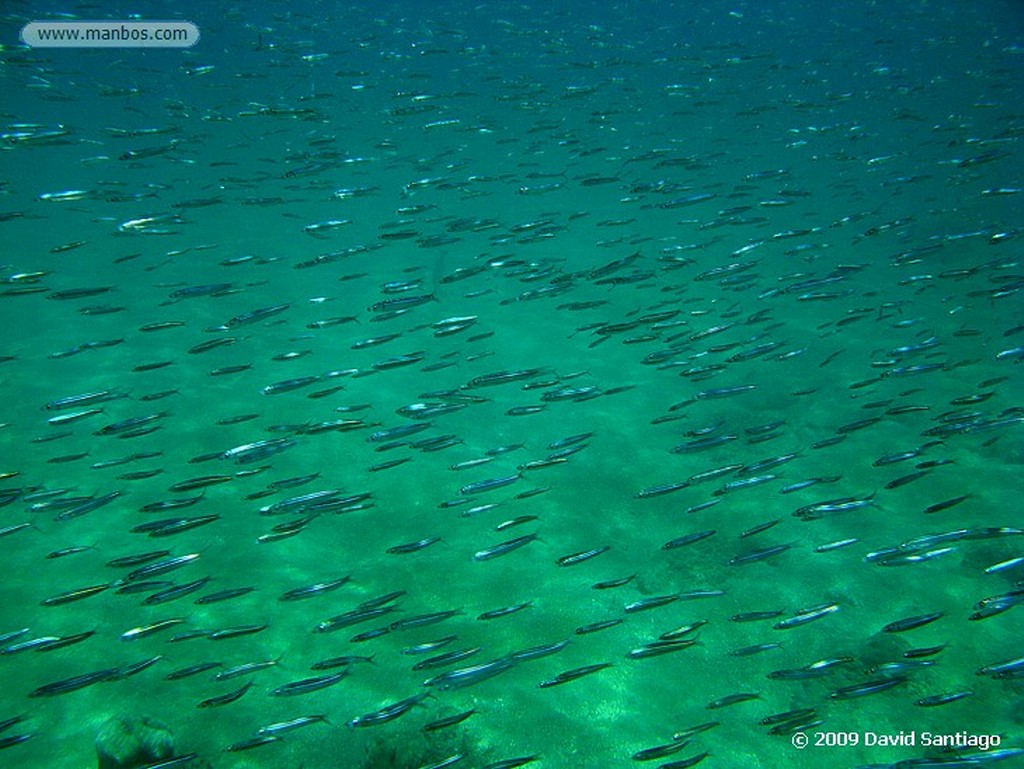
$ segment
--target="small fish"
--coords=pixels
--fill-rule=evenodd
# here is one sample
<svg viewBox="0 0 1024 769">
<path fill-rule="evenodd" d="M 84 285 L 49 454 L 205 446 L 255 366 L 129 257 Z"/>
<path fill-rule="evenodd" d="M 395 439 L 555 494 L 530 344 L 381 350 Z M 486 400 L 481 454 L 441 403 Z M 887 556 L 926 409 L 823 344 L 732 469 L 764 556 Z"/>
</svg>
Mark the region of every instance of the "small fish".
<svg viewBox="0 0 1024 769">
<path fill-rule="evenodd" d="M 425 692 L 385 706 L 376 711 L 359 716 L 353 719 L 347 724 L 351 727 L 365 727 L 377 725 L 395 720 L 408 712 L 428 696 L 430 692 Z"/>
<path fill-rule="evenodd" d="M 416 541 L 390 547 L 385 551 L 389 554 L 407 554 L 419 551 L 431 545 L 441 541 L 441 537 L 430 537 Z"/>
<path fill-rule="evenodd" d="M 936 621 L 944 617 L 945 612 L 936 612 L 928 614 L 915 616 L 906 618 L 892 622 L 883 627 L 883 632 L 890 633 L 900 633 L 921 627 Z"/>
<path fill-rule="evenodd" d="M 577 565 L 606 552 L 610 549 L 610 546 L 606 545 L 601 547 L 575 553 L 561 557 L 556 560 L 556 565 L 564 567 Z"/>
<path fill-rule="evenodd" d="M 974 695 L 974 692 L 970 690 L 962 690 L 960 691 L 928 696 L 915 700 L 914 704 L 920 707 L 934 707 L 949 704 L 966 698 Z"/>
<path fill-rule="evenodd" d="M 185 618 L 176 618 L 172 619 L 162 620 L 143 626 L 137 627 L 125 632 L 121 636 L 121 640 L 126 641 L 131 641 L 140 639 L 185 622 Z"/>
<path fill-rule="evenodd" d="M 680 598 L 679 594 L 670 594 L 666 595 L 654 596 L 629 603 L 624 608 L 625 613 L 631 613 L 653 609 L 675 602 Z"/>
<path fill-rule="evenodd" d="M 462 613 L 461 609 L 447 610 L 416 615 L 392 622 L 389 626 L 390 630 L 399 631 L 422 627 L 438 623 L 449 619 Z"/>
<path fill-rule="evenodd" d="M 504 617 L 518 612 L 531 606 L 533 602 L 530 601 L 484 612 L 477 616 L 477 619 L 485 621 Z"/>
<path fill-rule="evenodd" d="M 538 688 L 548 688 L 564 684 L 594 673 L 612 666 L 612 663 L 598 663 L 584 666 L 561 672 L 553 678 L 543 681 L 538 684 Z"/>
<path fill-rule="evenodd" d="M 521 479 L 521 474 L 484 480 L 465 485 L 460 490 L 461 495 L 468 496 L 493 490 L 510 485 Z"/>
<path fill-rule="evenodd" d="M 196 705 L 199 708 L 219 707 L 237 701 L 253 686 L 253 682 L 250 681 L 238 689 L 229 693 L 209 698 L 202 701 Z"/>
<path fill-rule="evenodd" d="M 625 657 L 636 660 L 656 657 L 690 648 L 698 642 L 692 639 L 678 639 L 669 641 L 655 641 L 629 651 Z"/>
<path fill-rule="evenodd" d="M 515 538 L 476 552 L 473 557 L 476 561 L 480 562 L 494 559 L 512 552 L 536 540 L 538 535 L 534 533 Z"/>
<path fill-rule="evenodd" d="M 907 682 L 906 677 L 897 677 L 874 680 L 842 687 L 830 693 L 830 699 L 843 700 L 857 698 L 883 692 Z"/>
<path fill-rule="evenodd" d="M 421 727 L 422 731 L 431 732 L 457 725 L 479 712 L 474 708 L 453 715 L 438 719 L 430 722 Z"/>
<path fill-rule="evenodd" d="M 51 651 L 67 647 L 82 642 L 95 635 L 96 630 L 91 630 L 78 633 L 49 640 L 39 644 L 35 647 L 36 651 L 43 652 Z"/>
<path fill-rule="evenodd" d="M 289 590 L 279 596 L 279 601 L 297 601 L 321 595 L 334 590 L 344 585 L 352 579 L 348 576 L 344 576 L 330 581 L 313 584 Z"/>
<path fill-rule="evenodd" d="M 260 734 L 251 738 L 231 744 L 223 749 L 227 752 L 241 752 L 275 743 L 281 741 L 281 738 L 272 734 Z"/>
<path fill-rule="evenodd" d="M 706 751 L 688 758 L 675 761 L 671 761 L 660 765 L 659 769 L 688 769 L 698 764 L 711 754 Z"/>
<path fill-rule="evenodd" d="M 772 650 L 782 648 L 781 644 L 777 643 L 763 643 L 750 646 L 742 647 L 729 652 L 730 656 L 736 656 L 741 657 L 750 656 Z"/>
<path fill-rule="evenodd" d="M 707 709 L 717 709 L 756 699 L 760 699 L 760 694 L 746 692 L 728 695 L 713 701 L 707 705 Z"/>
<path fill-rule="evenodd" d="M 290 732 L 317 723 L 328 723 L 327 717 L 324 715 L 317 715 L 303 716 L 292 719 L 288 721 L 280 722 L 261 727 L 257 731 L 257 735 L 278 735 Z"/>
<path fill-rule="evenodd" d="M 633 761 L 648 761 L 660 759 L 674 754 L 682 750 L 689 744 L 689 740 L 681 740 L 641 750 L 632 755 Z"/>
<path fill-rule="evenodd" d="M 930 514 L 942 511 L 958 505 L 970 497 L 970 494 L 965 494 L 956 497 L 932 504 L 925 508 L 924 513 Z"/>
<path fill-rule="evenodd" d="M 435 687 L 441 690 L 464 688 L 492 678 L 513 668 L 516 663 L 512 657 L 503 657 L 494 660 L 465 668 L 460 668 L 443 673 L 424 682 L 424 686 Z"/>
<path fill-rule="evenodd" d="M 212 632 L 207 635 L 209 639 L 214 641 L 223 640 L 250 635 L 261 632 L 270 626 L 264 624 L 258 625 L 243 625 L 226 628 Z"/>
<path fill-rule="evenodd" d="M 338 683 L 348 675 L 348 669 L 346 668 L 339 673 L 313 677 L 290 682 L 276 688 L 269 693 L 273 696 L 293 696 L 305 694 L 323 689 Z"/>
<path fill-rule="evenodd" d="M 480 652 L 482 647 L 469 647 L 467 648 L 448 652 L 421 660 L 413 666 L 413 670 L 418 670 L 431 669 L 446 666 L 469 658 Z"/>
<path fill-rule="evenodd" d="M 696 543 L 715 535 L 718 531 L 711 529 L 680 536 L 665 543 L 661 547 L 662 550 L 672 550 Z"/>
<path fill-rule="evenodd" d="M 256 672 L 278 665 L 279 660 L 268 660 L 259 662 L 245 663 L 224 670 L 214 676 L 214 680 L 221 681 Z"/>
<path fill-rule="evenodd" d="M 120 670 L 115 668 L 100 670 L 72 677 L 41 686 L 29 693 L 28 697 L 44 697 L 55 696 L 76 691 L 99 682 L 115 680 L 119 677 Z"/>
<path fill-rule="evenodd" d="M 223 664 L 219 662 L 205 662 L 192 665 L 173 671 L 165 676 L 165 680 L 178 680 L 200 674 L 207 671 L 218 668 L 223 667 Z"/>
</svg>

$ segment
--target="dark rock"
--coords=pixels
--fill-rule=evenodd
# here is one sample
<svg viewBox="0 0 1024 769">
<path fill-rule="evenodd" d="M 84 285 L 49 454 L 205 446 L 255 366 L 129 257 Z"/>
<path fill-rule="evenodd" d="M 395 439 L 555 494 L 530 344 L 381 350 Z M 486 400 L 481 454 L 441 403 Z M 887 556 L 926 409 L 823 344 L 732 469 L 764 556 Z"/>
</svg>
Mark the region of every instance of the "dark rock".
<svg viewBox="0 0 1024 769">
<path fill-rule="evenodd" d="M 173 736 L 165 725 L 145 717 L 120 716 L 110 719 L 101 728 L 95 740 L 99 769 L 135 769 L 174 756 L 175 752 Z"/>
</svg>

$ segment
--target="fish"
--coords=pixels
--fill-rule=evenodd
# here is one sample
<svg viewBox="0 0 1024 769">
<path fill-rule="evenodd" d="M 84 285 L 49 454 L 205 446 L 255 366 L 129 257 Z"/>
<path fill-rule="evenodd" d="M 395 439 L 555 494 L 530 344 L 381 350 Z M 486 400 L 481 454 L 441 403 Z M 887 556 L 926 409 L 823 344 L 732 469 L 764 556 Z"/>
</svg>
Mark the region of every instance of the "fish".
<svg viewBox="0 0 1024 769">
<path fill-rule="evenodd" d="M 192 665 L 173 671 L 165 676 L 165 680 L 178 680 L 200 674 L 212 670 L 223 667 L 223 663 L 217 662 L 205 662 Z"/>
<path fill-rule="evenodd" d="M 72 546 L 52 551 L 47 554 L 46 558 L 49 559 L 59 558 L 95 549 L 95 544 L 90 546 Z"/>
<path fill-rule="evenodd" d="M 424 681 L 424 686 L 437 688 L 442 691 L 463 688 L 477 684 L 511 670 L 515 664 L 515 660 L 510 657 L 502 657 L 488 662 L 464 668 L 455 669 L 438 675 Z"/>
<path fill-rule="evenodd" d="M 390 722 L 406 714 L 428 696 L 430 692 L 425 692 L 384 706 L 376 711 L 353 718 L 347 725 L 351 728 L 364 728 Z"/>
<path fill-rule="evenodd" d="M 617 626 L 623 623 L 624 620 L 620 618 L 613 618 L 611 619 L 598 621 L 582 626 L 576 628 L 574 632 L 578 635 L 583 635 Z"/>
<path fill-rule="evenodd" d="M 608 551 L 611 547 L 606 545 L 588 550 L 578 552 L 561 557 L 556 560 L 556 565 L 563 567 L 567 567 L 577 565 L 600 555 Z"/>
<path fill-rule="evenodd" d="M 392 622 L 389 626 L 389 630 L 405 630 L 422 627 L 438 623 L 449 619 L 462 613 L 462 609 L 455 609 L 427 613 L 403 618 Z"/>
<path fill-rule="evenodd" d="M 278 735 L 288 733 L 307 726 L 319 723 L 328 723 L 327 716 L 320 714 L 315 715 L 302 716 L 286 721 L 273 723 L 257 729 L 257 735 Z"/>
<path fill-rule="evenodd" d="M 625 657 L 636 660 L 657 657 L 690 648 L 698 642 L 693 639 L 675 639 L 667 641 L 661 640 L 651 642 L 629 651 Z"/>
<path fill-rule="evenodd" d="M 404 649 L 403 654 L 411 655 L 428 653 L 451 643 L 458 639 L 456 635 L 449 635 L 437 640 L 423 643 Z"/>
<path fill-rule="evenodd" d="M 233 743 L 224 748 L 225 752 L 241 752 L 279 742 L 281 738 L 275 735 L 269 734 L 262 734 L 239 742 Z"/>
<path fill-rule="evenodd" d="M 542 681 L 538 685 L 539 688 L 548 688 L 561 685 L 595 673 L 612 666 L 612 663 L 597 663 L 567 670 L 558 674 L 553 678 Z"/>
<path fill-rule="evenodd" d="M 255 590 L 255 587 L 248 587 L 231 588 L 211 593 L 200 597 L 195 600 L 196 605 L 206 605 L 236 598 L 246 595 Z"/>
<path fill-rule="evenodd" d="M 710 752 L 705 751 L 688 758 L 667 762 L 661 765 L 661 769 L 688 769 L 698 764 L 710 755 Z"/>
<path fill-rule="evenodd" d="M 469 496 L 506 487 L 516 482 L 522 478 L 522 474 L 518 474 L 511 476 L 507 476 L 479 481 L 465 485 L 460 488 L 460 495 Z"/>
<path fill-rule="evenodd" d="M 11 735 L 0 737 L 0 749 L 8 748 L 22 743 L 34 736 L 34 733 L 25 733 L 27 734 Z"/>
<path fill-rule="evenodd" d="M 422 731 L 427 732 L 431 732 L 457 725 L 465 721 L 478 712 L 475 708 L 474 708 L 449 716 L 434 720 L 426 724 L 421 727 Z"/>
<path fill-rule="evenodd" d="M 883 632 L 890 633 L 899 633 L 922 627 L 938 620 L 945 616 L 945 612 L 934 612 L 929 614 L 913 616 L 892 622 L 883 627 Z"/>
<path fill-rule="evenodd" d="M 182 492 L 191 491 L 225 483 L 232 481 L 233 477 L 229 475 L 213 475 L 209 476 L 202 476 L 185 480 L 171 485 L 168 490 L 174 492 Z"/>
<path fill-rule="evenodd" d="M 801 626 L 820 619 L 838 610 L 839 606 L 835 603 L 831 603 L 799 611 L 792 617 L 782 620 L 774 625 L 774 628 L 782 630 Z"/>
<path fill-rule="evenodd" d="M 672 641 L 680 639 L 692 633 L 707 624 L 707 620 L 700 620 L 679 627 L 673 630 L 664 632 L 659 636 L 659 640 L 666 641 Z"/>
<path fill-rule="evenodd" d="M 493 546 L 477 551 L 473 557 L 474 560 L 480 562 L 491 560 L 515 551 L 536 540 L 538 536 L 536 532 L 511 539 Z"/>
<path fill-rule="evenodd" d="M 300 377 L 269 384 L 262 388 L 261 392 L 265 395 L 271 395 L 289 392 L 306 387 L 321 380 L 320 375 L 312 375 L 310 376 Z"/>
<path fill-rule="evenodd" d="M 680 599 L 680 594 L 668 594 L 646 598 L 631 602 L 624 607 L 625 613 L 633 613 L 661 607 L 672 603 Z"/>
<path fill-rule="evenodd" d="M 717 709 L 760 698 L 760 694 L 751 692 L 742 692 L 725 696 L 708 703 L 707 709 Z"/>
<path fill-rule="evenodd" d="M 662 759 L 681 751 L 688 746 L 690 740 L 681 740 L 636 751 L 632 756 L 633 761 L 649 761 Z"/>
<path fill-rule="evenodd" d="M 80 690 L 100 682 L 116 680 L 121 672 L 116 668 L 98 670 L 64 679 L 40 686 L 27 695 L 34 698 L 56 696 Z"/>
<path fill-rule="evenodd" d="M 320 633 L 332 632 L 349 626 L 381 617 L 395 610 L 395 608 L 390 606 L 356 609 L 333 617 L 318 624 L 314 631 Z"/>
<path fill-rule="evenodd" d="M 777 643 L 763 643 L 739 648 L 728 652 L 732 656 L 737 656 L 741 657 L 750 656 L 772 650 L 781 648 L 781 644 Z"/>
<path fill-rule="evenodd" d="M 142 601 L 146 605 L 155 605 L 175 600 L 201 590 L 211 579 L 211 577 L 204 577 L 197 580 L 168 588 L 152 594 Z"/>
<path fill-rule="evenodd" d="M 484 769 L 515 769 L 538 760 L 539 755 L 528 755 L 495 761 L 484 765 Z"/>
<path fill-rule="evenodd" d="M 421 660 L 413 666 L 413 670 L 420 670 L 441 667 L 461 661 L 475 655 L 481 651 L 481 647 L 469 647 L 469 648 L 448 652 Z"/>
<path fill-rule="evenodd" d="M 344 668 L 340 673 L 311 677 L 290 682 L 275 688 L 269 693 L 273 696 L 294 696 L 306 694 L 332 686 L 341 681 L 348 676 L 348 669 Z"/>
<path fill-rule="evenodd" d="M 246 27 L 246 57 L 228 62 L 231 46 L 204 46 L 187 63 L 121 58 L 113 84 L 86 61 L 1 49 L 12 94 L 0 141 L 18 175 L 4 187 L 0 225 L 13 247 L 0 269 L 3 393 L 0 542 L 9 568 L 0 656 L 18 662 L 2 702 L 13 719 L 26 693 L 93 670 L 80 691 L 33 698 L 39 718 L 0 729 L 13 764 L 54 765 L 88 760 L 57 723 L 91 723 L 96 697 L 130 698 L 140 712 L 157 711 L 180 742 L 199 727 L 212 751 L 292 765 L 612 766 L 637 752 L 664 766 L 742 765 L 758 741 L 831 729 L 824 707 L 869 697 L 877 733 L 900 731 L 899 708 L 964 708 L 991 701 L 1023 674 L 1004 642 L 1021 602 L 1021 529 L 1013 519 L 1014 456 L 1024 415 L 1015 386 L 1024 356 L 1019 257 L 1020 140 L 1018 44 L 969 45 L 1007 25 L 987 4 L 973 4 L 950 36 L 941 15 L 892 12 L 886 38 L 846 24 L 844 43 L 817 57 L 812 87 L 788 51 L 742 33 L 754 17 L 742 8 L 689 25 L 646 4 L 609 4 L 585 25 L 554 7 L 506 5 L 483 26 L 469 8 L 421 6 L 414 15 L 346 14 L 344 54 L 325 41 L 339 14 L 282 14 Z M 946 106 L 906 62 L 957 61 L 983 96 Z M 686 702 L 704 705 L 732 692 L 764 698 L 729 705 L 730 732 L 676 722 L 680 670 Z M 772 18 L 775 39 L 804 39 L 821 21 L 801 8 Z M 327 760 L 322 739 L 341 722 L 373 729 Z M 351 681 L 287 698 L 270 691 L 346 671 Z M 633 737 L 582 723 L 627 710 L 641 730 Z M 252 680 L 254 689 L 226 707 L 194 705 Z M 939 756 L 949 763 L 1016 755 L 992 749 Z M 878 128 L 868 107 L 897 98 L 893 119 Z M 304 698 L 323 698 L 325 708 L 259 713 Z M 996 708 L 985 730 L 1010 736 L 1013 720 Z M 711 676 L 686 676 L 685 654 L 699 655 Z M 877 761 L 862 744 L 845 750 L 848 763 Z M 167 754 L 157 766 L 200 764 L 203 757 Z M 958 644 L 930 636 L 956 625 Z"/>
<path fill-rule="evenodd" d="M 132 641 L 147 637 L 185 622 L 185 618 L 171 618 L 173 619 L 160 620 L 147 625 L 137 627 L 124 632 L 121 636 L 121 640 L 126 641 Z"/>
<path fill-rule="evenodd" d="M 680 536 L 668 541 L 661 546 L 661 550 L 670 550 L 690 545 L 716 535 L 718 530 L 710 529 Z"/>
<path fill-rule="evenodd" d="M 747 551 L 739 554 L 729 560 L 728 564 L 732 566 L 742 565 L 765 560 L 785 552 L 791 548 L 792 544 L 781 544 Z"/>
<path fill-rule="evenodd" d="M 657 497 L 687 488 L 694 479 L 687 481 L 662 484 L 642 489 L 635 496 L 640 499 L 647 499 Z"/>
<path fill-rule="evenodd" d="M 477 620 L 486 621 L 496 619 L 510 615 L 532 606 L 532 601 L 530 601 L 483 612 L 477 616 Z"/>
<path fill-rule="evenodd" d="M 927 696 L 915 700 L 914 705 L 921 707 L 935 707 L 953 703 L 974 695 L 974 692 L 970 690 L 961 690 L 959 691 Z"/>
<path fill-rule="evenodd" d="M 116 286 L 97 286 L 63 290 L 50 292 L 47 297 L 48 299 L 62 301 L 83 299 L 103 294 L 115 290 Z M 58 247 L 58 252 L 62 249 L 66 249 L 66 247 Z"/>
<path fill-rule="evenodd" d="M 77 589 L 60 594 L 43 600 L 40 605 L 47 606 L 56 606 L 84 599 L 93 596 L 108 589 L 112 586 L 109 582 Z"/>
<path fill-rule="evenodd" d="M 552 643 L 547 643 L 513 652 L 511 655 L 512 659 L 517 662 L 540 659 L 560 652 L 569 646 L 570 640 L 567 639 Z"/>
<path fill-rule="evenodd" d="M 164 500 L 160 502 L 153 502 L 147 503 L 139 508 L 139 512 L 146 513 L 158 513 L 167 510 L 177 510 L 181 508 L 190 507 L 203 501 L 204 497 L 202 494 L 196 497 L 182 497 L 172 500 Z"/>
<path fill-rule="evenodd" d="M 440 537 L 429 537 L 417 541 L 389 547 L 386 552 L 390 554 L 407 554 L 417 552 L 425 548 L 442 541 Z"/>
<path fill-rule="evenodd" d="M 802 506 L 792 514 L 804 521 L 816 520 L 826 515 L 841 513 L 859 510 L 876 505 L 874 501 L 875 493 L 862 497 L 845 497 L 818 502 Z"/>
<path fill-rule="evenodd" d="M 835 690 L 829 694 L 830 699 L 843 700 L 857 698 L 883 692 L 901 685 L 908 680 L 904 677 L 897 676 L 893 677 L 875 680 L 845 686 Z"/>
<path fill-rule="evenodd" d="M 543 369 L 537 368 L 530 369 L 510 370 L 499 371 L 475 377 L 468 381 L 463 387 L 466 389 L 475 389 L 479 388 L 505 384 L 531 379 L 543 373 Z"/>
<path fill-rule="evenodd" d="M 226 321 L 224 325 L 226 329 L 259 323 L 269 318 L 287 311 L 290 307 L 290 303 L 282 303 L 282 304 L 256 309 L 237 315 Z"/>
<path fill-rule="evenodd" d="M 173 556 L 164 560 L 152 562 L 154 558 L 160 558 L 168 553 L 164 551 L 153 551 L 148 553 L 117 560 L 107 565 L 124 566 L 130 566 L 139 563 L 144 564 L 130 572 L 123 578 L 124 582 L 129 582 L 166 573 L 183 567 L 195 561 L 200 557 L 200 553 L 191 553 L 180 556 Z"/>
<path fill-rule="evenodd" d="M 221 516 L 213 514 L 211 515 L 171 519 L 152 522 L 133 528 L 133 532 L 145 530 L 152 537 L 168 536 L 200 527 L 220 520 Z"/>
<path fill-rule="evenodd" d="M 228 693 L 208 698 L 201 701 L 197 704 L 197 707 L 203 709 L 214 707 L 220 707 L 235 702 L 245 695 L 254 684 L 250 681 L 238 689 Z"/>
<path fill-rule="evenodd" d="M 970 497 L 970 494 L 965 494 L 926 506 L 924 513 L 929 514 L 944 511 L 961 503 Z"/>
<path fill-rule="evenodd" d="M 251 624 L 249 625 L 242 625 L 225 628 L 208 633 L 206 637 L 213 641 L 223 640 L 255 634 L 265 630 L 270 626 L 263 624 Z"/>
<path fill-rule="evenodd" d="M 279 601 L 291 601 L 304 600 L 313 597 L 319 596 L 337 589 L 348 583 L 352 577 L 347 575 L 330 581 L 317 583 L 292 589 L 287 591 L 279 596 Z"/>
</svg>

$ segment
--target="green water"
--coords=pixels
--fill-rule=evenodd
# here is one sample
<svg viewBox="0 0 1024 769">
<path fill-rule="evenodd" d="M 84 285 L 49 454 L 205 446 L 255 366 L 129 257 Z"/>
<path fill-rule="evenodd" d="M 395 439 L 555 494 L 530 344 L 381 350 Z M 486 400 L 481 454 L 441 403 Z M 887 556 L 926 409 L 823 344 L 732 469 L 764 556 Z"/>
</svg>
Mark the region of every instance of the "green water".
<svg viewBox="0 0 1024 769">
<path fill-rule="evenodd" d="M 178 749 L 216 767 L 419 767 L 464 752 L 463 767 L 536 754 L 545 767 L 632 766 L 631 755 L 711 719 L 721 723 L 660 764 L 709 751 L 706 767 L 849 767 L 941 754 L 921 746 L 921 733 L 1001 734 L 1003 748 L 1020 747 L 1021 683 L 976 675 L 979 667 L 1021 656 L 1021 610 L 969 622 L 975 602 L 1020 587 L 1021 567 L 987 575 L 986 567 L 1023 554 L 1020 535 L 956 540 L 929 562 L 885 567 L 864 556 L 930 533 L 1020 526 L 1020 364 L 1020 340 L 1019 193 L 983 193 L 1020 186 L 1020 10 L 1002 3 L 844 8 L 823 23 L 815 6 L 794 3 L 697 9 L 681 3 L 615 6 L 247 7 L 243 12 L 180 11 L 204 31 L 192 52 L 6 51 L 5 131 L 67 128 L 55 141 L 6 140 L 0 227 L 6 289 L 41 288 L 2 297 L 0 488 L 23 491 L 0 510 L 0 526 L 33 525 L 1 537 L 0 633 L 29 628 L 17 641 L 95 631 L 91 638 L 63 649 L 3 654 L 0 718 L 27 716 L 5 733 L 35 736 L 0 753 L 10 767 L 95 766 L 93 736 L 111 716 L 143 715 L 168 725 Z M 438 692 L 390 724 L 351 729 L 351 719 L 424 691 L 423 680 L 450 668 L 415 672 L 404 648 L 455 633 L 459 639 L 439 652 L 482 647 L 463 667 L 569 638 L 567 649 L 468 687 Z M 159 580 L 213 579 L 202 591 L 155 607 L 112 589 L 55 607 L 41 600 L 125 577 L 108 560 L 162 548 L 201 558 Z M 365 509 L 315 516 L 297 536 L 260 544 L 273 526 L 304 515 L 260 516 L 260 506 L 318 490 L 373 494 Z M 462 402 L 479 397 L 407 441 L 452 434 L 459 442 L 436 453 L 366 441 L 371 433 L 411 422 L 394 411 L 413 402 Z M 792 454 L 770 483 L 714 495 L 734 474 L 645 500 L 637 492 L 724 466 Z M 946 648 L 890 692 L 838 702 L 831 691 L 881 677 L 867 669 L 936 644 Z M 373 655 L 336 686 L 298 697 L 270 696 L 275 687 L 314 675 L 314 662 L 345 654 Z M 60 489 L 83 496 L 122 492 L 113 503 L 68 521 L 31 509 L 31 494 Z M 142 673 L 53 697 L 27 697 L 41 685 L 159 657 Z M 391 591 L 404 591 L 393 614 L 332 633 L 314 633 L 317 624 Z M 767 715 L 808 706 L 818 710 L 805 751 L 758 723 Z M 230 666 L 270 659 L 280 664 L 244 678 L 164 680 L 167 673 L 208 660 Z M 103 413 L 54 427 L 49 401 L 104 389 L 128 396 L 91 405 Z M 139 512 L 144 504 L 181 497 L 167 487 L 194 477 L 224 474 L 196 506 L 164 513 Z M 646 660 L 625 657 L 665 632 L 704 619 L 695 646 Z M 279 436 L 296 440 L 295 447 L 251 465 L 196 458 Z M 247 752 L 225 752 L 268 724 L 317 713 L 329 719 Z M 352 635 L 408 616 L 461 609 L 447 621 L 354 644 Z M 978 422 L 905 461 L 877 468 L 876 459 L 922 446 L 955 410 Z M 214 523 L 161 539 L 129 531 L 153 519 L 218 514 Z M 804 504 L 875 494 L 864 508 L 804 522 L 792 514 Z M 563 438 L 593 432 L 582 450 L 547 468 L 519 470 Z M 623 606 L 643 598 L 702 589 L 724 592 L 631 614 Z M 263 631 L 230 640 L 168 640 L 178 632 L 265 624 Z M 377 301 L 420 293 L 434 298 L 391 320 L 367 309 Z M 850 657 L 820 679 L 770 680 L 769 672 Z M 449 508 L 465 484 L 519 473 L 520 481 Z M 154 413 L 153 432 L 132 438 L 95 434 L 106 425 Z M 279 601 L 285 591 L 350 575 L 347 585 L 302 602 Z M 493 387 L 466 388 L 474 376 L 535 367 L 535 377 Z M 777 631 L 772 624 L 823 603 L 839 609 L 802 627 Z M 506 556 L 479 562 L 473 553 L 532 532 L 539 538 Z M 880 632 L 889 622 L 936 611 L 944 618 L 903 635 Z M 866 733 L 916 732 L 917 747 L 865 746 Z M 537 687 L 561 672 L 603 662 L 613 666 L 559 687 Z M 175 617 L 183 624 L 136 641 L 119 640 L 125 631 Z M 245 312 L 288 304 L 265 322 L 214 330 Z M 455 316 L 477 316 L 469 330 L 438 338 L 430 325 Z M 670 452 L 705 433 L 737 437 L 708 451 Z M 744 551 L 789 543 L 790 549 L 754 564 L 727 564 Z M 541 401 L 554 387 L 597 387 L 594 399 Z M 916 699 L 970 688 L 974 695 L 943 707 L 921 708 Z M 460 725 L 426 734 L 424 724 L 474 707 L 479 712 Z M 166 213 L 181 216 L 146 234 L 118 224 Z M 221 294 L 172 301 L 175 289 L 227 282 Z M 266 385 L 309 375 L 321 380 L 289 393 L 263 395 Z M 55 10 L 32 3 L 5 22 L 11 41 L 23 21 Z M 197 596 L 237 587 L 256 588 L 235 600 L 197 606 Z M 663 312 L 673 317 L 612 334 L 600 327 Z M 928 460 L 950 460 L 897 489 L 885 486 Z M 198 703 L 254 682 L 238 702 L 200 710 Z M 345 417 L 363 426 L 309 435 L 302 427 Z M 514 443 L 524 445 L 472 470 L 451 467 Z M 574 567 L 557 567 L 559 557 L 608 545 L 608 551 Z M 317 473 L 315 481 L 258 498 L 271 482 Z M 668 540 L 712 528 L 716 534 L 688 547 L 661 549 Z M 824 732 L 856 734 L 859 745 L 814 746 Z M 113 290 L 67 301 L 53 292 L 108 285 Z M 432 536 L 442 541 L 404 556 L 386 550 Z M 528 609 L 483 622 L 482 612 L 529 601 Z M 741 692 L 758 698 L 710 711 L 707 703 Z M 741 624 L 733 615 L 772 609 L 779 618 Z M 87 189 L 80 200 L 53 203 L 39 194 Z M 782 647 L 744 658 L 729 651 L 775 641 Z M 835 481 L 780 495 L 788 483 L 839 476 Z M 778 349 L 748 360 L 728 358 L 768 341 Z M 189 348 L 226 335 L 237 341 L 197 355 Z M 352 221 L 312 237 L 305 226 L 340 218 Z M 622 624 L 583 636 L 575 628 L 618 617 Z M 91 465 L 150 451 L 156 456 L 103 469 Z M 748 260 L 750 267 L 707 280 L 705 271 Z M 716 400 L 699 392 L 746 385 L 752 390 Z M 412 352 L 423 361 L 394 369 L 380 362 Z M 166 147 L 146 160 L 120 160 L 125 151 Z M 385 294 L 386 282 L 419 280 L 418 288 Z M 352 344 L 388 333 L 399 338 L 359 350 Z M 837 280 L 800 291 L 786 287 L 829 275 Z M 628 585 L 598 591 L 593 584 L 633 575 Z M 827 553 L 814 548 L 848 537 L 858 542 Z M 930 515 L 925 508 L 964 495 L 965 501 Z M 778 525 L 746 539 L 739 534 L 777 518 Z M 539 413 L 510 417 L 509 408 L 544 405 Z M 95 546 L 57 559 L 46 554 L 71 546 Z M 347 315 L 356 319 L 321 329 L 310 324 Z M 608 276 L 592 271 L 637 253 Z M 162 472 L 138 481 L 118 477 L 141 469 Z M 903 375 L 899 367 L 931 364 L 937 370 Z M 848 426 L 842 443 L 813 448 Z M 496 531 L 518 515 L 537 519 Z"/>
</svg>

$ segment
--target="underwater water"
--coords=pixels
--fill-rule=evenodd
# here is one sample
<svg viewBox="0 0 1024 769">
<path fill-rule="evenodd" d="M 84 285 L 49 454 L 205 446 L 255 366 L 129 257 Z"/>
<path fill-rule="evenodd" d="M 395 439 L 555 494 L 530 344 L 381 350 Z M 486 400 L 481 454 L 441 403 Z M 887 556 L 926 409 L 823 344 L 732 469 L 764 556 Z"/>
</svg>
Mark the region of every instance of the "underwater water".
<svg viewBox="0 0 1024 769">
<path fill-rule="evenodd" d="M 151 719 L 173 735 L 174 750 L 135 765 L 217 767 L 580 767 L 1024 766 L 1024 600 L 1022 259 L 1024 8 L 1017 2 L 633 3 L 283 3 L 93 6 L 24 1 L 3 6 L 0 238 L 0 563 L 0 765 L 19 767 L 95 767 L 95 737 L 112 718 Z M 190 20 L 203 34 L 192 48 L 27 48 L 17 38 L 28 21 Z"/>
</svg>

